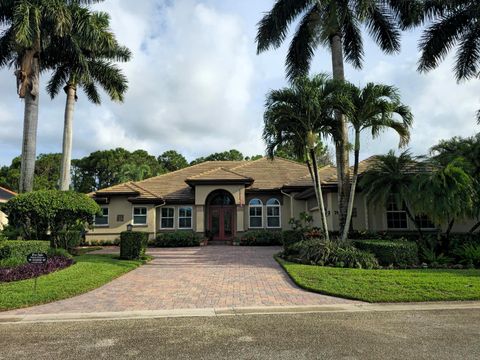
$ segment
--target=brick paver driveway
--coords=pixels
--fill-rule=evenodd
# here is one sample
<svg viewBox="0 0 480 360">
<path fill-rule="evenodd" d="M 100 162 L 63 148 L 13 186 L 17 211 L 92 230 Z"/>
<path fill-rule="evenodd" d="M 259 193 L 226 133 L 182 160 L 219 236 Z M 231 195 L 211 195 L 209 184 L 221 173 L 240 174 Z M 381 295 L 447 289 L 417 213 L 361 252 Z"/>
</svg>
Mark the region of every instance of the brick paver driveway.
<svg viewBox="0 0 480 360">
<path fill-rule="evenodd" d="M 74 313 L 147 310 L 268 306 L 283 306 L 351 303 L 352 301 L 311 293 L 298 288 L 288 277 L 272 257 L 280 249 L 271 247 L 251 247 L 210 246 L 198 248 L 152 249 L 148 253 L 154 257 L 153 261 L 91 292 L 69 299 L 25 309 L 20 309 L 9 312 L 19 314 Z"/>
</svg>

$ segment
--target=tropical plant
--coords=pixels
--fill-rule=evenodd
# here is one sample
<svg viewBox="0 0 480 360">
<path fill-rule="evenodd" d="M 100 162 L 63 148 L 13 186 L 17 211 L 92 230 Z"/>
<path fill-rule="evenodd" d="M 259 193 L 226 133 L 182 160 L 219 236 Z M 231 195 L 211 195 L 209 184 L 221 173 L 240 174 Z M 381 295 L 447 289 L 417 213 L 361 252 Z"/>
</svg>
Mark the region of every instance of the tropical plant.
<svg viewBox="0 0 480 360">
<path fill-rule="evenodd" d="M 267 95 L 266 108 L 264 115 L 264 126 L 263 137 L 267 145 L 267 154 L 272 158 L 278 146 L 289 144 L 298 158 L 307 158 L 307 163 L 314 186 L 318 207 L 321 213 L 322 227 L 327 240 L 329 236 L 318 166 L 316 146 L 320 136 L 327 136 L 338 137 L 336 122 L 334 115 L 335 109 L 348 109 L 349 101 L 340 90 L 344 84 L 333 81 L 327 76 L 322 74 L 311 78 L 305 77 L 299 77 L 293 81 L 291 87 L 272 91 Z"/>
<path fill-rule="evenodd" d="M 387 203 L 391 198 L 398 209 L 404 208 L 408 217 L 415 225 L 421 235 L 421 230 L 413 214 L 413 209 L 412 204 L 414 201 L 412 190 L 416 184 L 418 172 L 422 170 L 419 163 L 412 156 L 408 150 L 404 151 L 397 157 L 392 149 L 385 155 L 381 155 L 376 157 L 371 165 L 363 174 L 360 180 L 359 185 L 363 190 L 367 199 L 370 203 L 385 207 Z"/>
<path fill-rule="evenodd" d="M 19 97 L 25 100 L 23 140 L 22 145 L 22 158 L 19 191 L 26 192 L 33 190 L 33 185 L 36 151 L 36 145 L 40 88 L 39 90 L 40 72 L 46 68 L 41 61 L 44 49 L 50 42 L 52 36 L 64 36 L 70 32 L 72 27 L 72 16 L 69 5 L 75 3 L 79 5 L 100 2 L 101 0 L 1 0 L 0 5 L 0 25 L 4 30 L 0 36 L 0 67 L 9 65 L 15 67 L 15 73 L 17 81 L 17 90 Z"/>
<path fill-rule="evenodd" d="M 475 134 L 477 135 L 468 138 L 454 137 L 448 140 L 443 140 L 431 148 L 431 154 L 433 159 L 444 166 L 461 157 L 464 161 L 460 163 L 464 171 L 468 173 L 474 183 L 473 189 L 474 191 L 474 195 L 473 199 L 474 203 L 470 217 L 479 220 L 472 227 L 469 232 L 472 233 L 480 227 L 480 142 L 480 134 Z"/>
<path fill-rule="evenodd" d="M 158 161 L 160 165 L 168 171 L 176 171 L 189 166 L 189 164 L 183 155 L 174 150 L 168 150 L 163 153 L 158 157 Z"/>
<path fill-rule="evenodd" d="M 348 115 L 348 120 L 352 125 L 355 137 L 354 144 L 354 160 L 353 177 L 350 194 L 346 223 L 342 235 L 342 241 L 347 239 L 352 217 L 354 202 L 359 170 L 360 140 L 361 131 L 367 130 L 371 131 L 372 137 L 375 138 L 379 136 L 381 132 L 387 129 L 392 129 L 399 135 L 400 139 L 399 148 L 408 144 L 410 137 L 410 133 L 409 129 L 413 121 L 413 116 L 408 106 L 401 103 L 399 92 L 395 87 L 380 84 L 368 83 L 363 89 L 350 84 L 350 93 L 352 104 L 352 108 Z M 400 117 L 399 121 L 395 120 L 395 116 Z"/>
<path fill-rule="evenodd" d="M 311 62 L 317 48 L 321 45 L 328 48 L 331 52 L 333 75 L 334 79 L 341 81 L 345 80 L 344 67 L 345 60 L 356 68 L 361 68 L 364 54 L 361 29 L 363 25 L 383 51 L 387 53 L 397 53 L 400 49 L 400 29 L 417 23 L 420 19 L 422 1 L 418 0 L 403 1 L 393 0 L 355 0 L 349 1 L 327 0 L 277 0 L 272 8 L 258 24 L 257 43 L 258 53 L 274 48 L 278 48 L 287 38 L 289 26 L 298 19 L 301 20 L 291 41 L 286 60 L 287 77 L 292 80 L 299 76 L 308 74 Z M 340 225 L 342 231 L 346 221 L 350 184 L 349 155 L 349 143 L 346 122 L 341 112 L 336 111 L 338 137 L 335 139 L 338 185 Z"/>
<path fill-rule="evenodd" d="M 448 237 L 455 222 L 460 219 L 465 219 L 472 213 L 472 209 L 474 205 L 474 183 L 469 174 L 464 171 L 462 163 L 463 159 L 458 158 L 443 166 L 435 162 L 435 160 L 428 160 L 426 165 L 430 167 L 430 171 L 418 175 L 417 179 L 417 183 L 412 190 L 412 194 L 415 198 L 413 202 L 416 212 L 426 214 L 434 223 L 443 224 L 448 224 L 445 232 Z"/>
<path fill-rule="evenodd" d="M 140 181 L 152 176 L 152 172 L 150 167 L 146 164 L 142 164 L 138 165 L 129 163 L 123 165 L 120 171 L 119 178 L 120 182 L 136 181 Z"/>
<path fill-rule="evenodd" d="M 98 86 L 102 87 L 112 100 L 122 102 L 127 88 L 127 80 L 120 69 L 114 65 L 111 61 L 128 61 L 132 55 L 128 49 L 119 45 L 109 27 L 109 15 L 102 12 L 94 12 L 78 6 L 72 6 L 72 12 L 73 23 L 71 31 L 62 37 L 53 36 L 51 44 L 44 52 L 44 58 L 53 65 L 54 70 L 51 78 L 47 86 L 47 91 L 52 99 L 57 96 L 63 87 L 66 94 L 66 104 L 64 118 L 63 146 L 59 189 L 65 191 L 69 190 L 71 181 L 71 161 L 74 109 L 77 98 L 78 88 L 82 88 L 90 101 L 99 106 L 101 102 Z"/>
</svg>

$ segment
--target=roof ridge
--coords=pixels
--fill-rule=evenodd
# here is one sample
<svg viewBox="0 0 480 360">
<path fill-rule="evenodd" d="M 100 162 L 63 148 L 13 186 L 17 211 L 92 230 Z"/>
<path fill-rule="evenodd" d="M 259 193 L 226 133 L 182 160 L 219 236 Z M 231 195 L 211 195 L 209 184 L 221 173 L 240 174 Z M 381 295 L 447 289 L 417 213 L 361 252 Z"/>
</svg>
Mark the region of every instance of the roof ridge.
<svg viewBox="0 0 480 360">
<path fill-rule="evenodd" d="M 134 182 L 131 182 L 131 184 L 150 194 L 158 198 L 160 198 L 162 197 L 157 194 L 139 185 Z"/>
<path fill-rule="evenodd" d="M 238 166 L 233 167 L 231 170 L 235 170 L 237 169 L 246 167 L 262 160 L 266 159 L 265 155 L 264 157 L 251 161 L 245 161 L 245 163 Z"/>
<path fill-rule="evenodd" d="M 210 173 L 216 171 L 220 169 L 222 169 L 223 168 L 219 166 L 219 167 L 214 168 L 209 170 L 207 170 L 198 174 L 192 176 L 187 179 L 194 179 Z"/>
<path fill-rule="evenodd" d="M 187 167 L 173 171 L 162 174 L 146 179 L 136 182 L 137 183 L 141 183 L 145 182 L 150 181 L 157 178 L 164 177 L 171 175 L 173 175 L 186 170 L 189 169 L 203 165 L 211 163 L 224 162 L 241 162 L 239 161 L 233 161 L 235 160 L 230 161 L 226 160 L 216 161 L 209 160 L 211 161 L 206 161 L 196 164 L 187 166 Z"/>
<path fill-rule="evenodd" d="M 251 179 L 251 177 L 246 176 L 242 174 L 236 172 L 232 170 L 228 169 L 222 167 L 221 169 L 227 172 L 229 172 L 236 175 L 240 176 L 246 179 Z"/>
<path fill-rule="evenodd" d="M 17 193 L 4 187 L 1 187 L 0 185 L 0 189 L 7 192 L 7 193 L 11 193 L 10 194 L 15 196 L 18 195 Z"/>
<path fill-rule="evenodd" d="M 274 156 L 274 159 L 277 160 L 277 159 L 280 160 L 287 162 L 293 163 L 293 164 L 297 165 L 306 166 L 306 165 L 300 162 L 293 160 L 277 156 Z"/>
</svg>

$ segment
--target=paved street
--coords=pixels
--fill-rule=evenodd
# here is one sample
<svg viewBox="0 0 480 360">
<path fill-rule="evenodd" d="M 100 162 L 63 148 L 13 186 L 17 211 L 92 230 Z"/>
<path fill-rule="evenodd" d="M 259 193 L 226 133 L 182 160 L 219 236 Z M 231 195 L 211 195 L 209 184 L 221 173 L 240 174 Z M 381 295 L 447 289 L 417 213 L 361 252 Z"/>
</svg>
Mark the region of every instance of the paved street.
<svg viewBox="0 0 480 360">
<path fill-rule="evenodd" d="M 148 359 L 373 359 L 480 359 L 480 311 L 476 309 L 465 310 L 370 312 L 273 315 L 256 315 L 186 318 L 168 318 L 148 320 L 124 320 L 0 325 L 0 359 Z"/>
<path fill-rule="evenodd" d="M 110 312 L 149 310 L 240 307 L 259 306 L 298 306 L 354 303 L 353 301 L 311 293 L 298 288 L 288 277 L 272 257 L 280 248 L 276 247 L 254 247 L 208 246 L 209 247 L 165 249 L 150 249 L 148 253 L 154 257 L 153 261 L 91 292 L 69 299 L 35 307 L 7 312 L 7 314 L 40 314 L 65 313 Z"/>
</svg>

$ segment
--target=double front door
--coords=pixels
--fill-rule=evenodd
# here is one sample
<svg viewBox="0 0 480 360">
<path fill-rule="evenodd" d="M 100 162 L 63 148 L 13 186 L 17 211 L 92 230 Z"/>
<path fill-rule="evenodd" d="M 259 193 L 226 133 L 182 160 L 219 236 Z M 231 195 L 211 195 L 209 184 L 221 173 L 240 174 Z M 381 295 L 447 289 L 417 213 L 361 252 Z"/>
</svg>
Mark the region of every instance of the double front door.
<svg viewBox="0 0 480 360">
<path fill-rule="evenodd" d="M 235 220 L 234 216 L 235 214 L 235 206 L 209 206 L 209 228 L 212 234 L 213 240 L 217 240 L 224 241 L 232 240 L 235 234 Z"/>
</svg>

